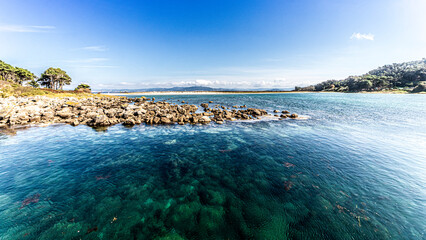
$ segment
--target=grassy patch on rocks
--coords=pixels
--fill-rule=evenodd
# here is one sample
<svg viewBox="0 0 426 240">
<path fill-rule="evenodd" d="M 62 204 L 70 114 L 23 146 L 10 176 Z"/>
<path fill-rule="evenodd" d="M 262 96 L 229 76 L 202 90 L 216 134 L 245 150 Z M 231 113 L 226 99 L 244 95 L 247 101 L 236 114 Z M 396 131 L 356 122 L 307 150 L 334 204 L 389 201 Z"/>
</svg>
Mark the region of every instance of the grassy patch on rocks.
<svg viewBox="0 0 426 240">
<path fill-rule="evenodd" d="M 5 98 L 13 96 L 16 97 L 27 97 L 38 96 L 57 97 L 61 98 L 68 97 L 74 97 L 79 99 L 91 97 L 96 96 L 105 96 L 107 95 L 94 94 L 83 89 L 78 91 L 66 90 L 56 90 L 44 88 L 35 88 L 27 86 L 23 86 L 19 84 L 13 83 L 6 81 L 0 81 L 0 98 Z M 109 97 L 115 97 L 113 96 L 108 96 Z"/>
</svg>

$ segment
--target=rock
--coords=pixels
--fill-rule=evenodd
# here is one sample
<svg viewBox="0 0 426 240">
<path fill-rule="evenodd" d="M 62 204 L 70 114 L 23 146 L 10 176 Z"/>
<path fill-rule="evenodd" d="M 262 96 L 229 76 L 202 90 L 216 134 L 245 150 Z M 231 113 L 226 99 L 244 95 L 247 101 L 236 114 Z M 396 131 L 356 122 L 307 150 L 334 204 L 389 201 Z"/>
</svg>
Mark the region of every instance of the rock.
<svg viewBox="0 0 426 240">
<path fill-rule="evenodd" d="M 195 105 L 181 104 L 183 105 L 174 104 L 163 101 L 158 102 L 150 101 L 144 97 L 132 99 L 117 97 L 102 97 L 98 96 L 80 99 L 68 97 L 64 98 L 52 98 L 41 96 L 36 97 L 0 98 L 0 126 L 23 125 L 33 123 L 67 123 L 75 126 L 85 124 L 97 128 L 105 128 L 111 125 L 121 123 L 129 125 L 139 124 L 143 122 L 150 124 L 168 124 L 177 123 L 180 125 L 187 123 L 201 123 L 206 124 L 212 121 L 222 125 L 227 120 L 233 121 L 237 119 L 246 120 L 256 118 L 267 114 L 266 110 L 253 108 L 236 110 L 229 111 L 227 107 L 218 105 L 214 108 L 210 108 L 208 103 L 200 104 L 204 109 L 204 113 L 196 113 L 199 108 Z M 233 108 L 245 108 L 245 105 L 240 107 L 234 104 Z M 291 117 L 288 113 L 286 116 Z"/>
<path fill-rule="evenodd" d="M 41 121 L 41 117 L 39 116 L 32 116 L 34 117 L 30 117 L 29 121 L 32 123 L 37 123 Z"/>
<path fill-rule="evenodd" d="M 136 124 L 135 120 L 131 118 L 126 119 L 123 123 L 123 125 L 130 126 L 132 126 Z"/>
<path fill-rule="evenodd" d="M 92 119 L 96 117 L 98 114 L 95 112 L 89 112 L 86 114 L 86 118 Z"/>
<path fill-rule="evenodd" d="M 202 117 L 197 121 L 203 124 L 207 124 L 211 122 L 211 120 L 208 116 L 204 116 Z"/>
<path fill-rule="evenodd" d="M 102 127 L 111 125 L 111 124 L 108 117 L 105 115 L 98 115 L 90 121 L 88 123 L 89 126 L 98 127 Z"/>
<path fill-rule="evenodd" d="M 161 121 L 161 123 L 165 124 L 169 124 L 173 122 L 168 118 L 166 117 L 162 117 L 160 121 Z"/>
<path fill-rule="evenodd" d="M 60 111 L 56 112 L 56 115 L 61 117 L 62 118 L 66 119 L 71 117 L 73 114 L 71 112 L 70 108 L 64 108 Z"/>
<path fill-rule="evenodd" d="M 78 126 L 79 125 L 79 121 L 78 120 L 74 120 L 69 124 L 73 126 Z"/>
<path fill-rule="evenodd" d="M 54 113 L 49 111 L 50 112 L 43 112 L 41 116 L 41 119 L 46 121 L 50 121 L 54 119 Z"/>
<path fill-rule="evenodd" d="M 160 122 L 161 118 L 157 117 L 154 117 L 153 122 L 153 123 L 158 124 Z"/>
</svg>

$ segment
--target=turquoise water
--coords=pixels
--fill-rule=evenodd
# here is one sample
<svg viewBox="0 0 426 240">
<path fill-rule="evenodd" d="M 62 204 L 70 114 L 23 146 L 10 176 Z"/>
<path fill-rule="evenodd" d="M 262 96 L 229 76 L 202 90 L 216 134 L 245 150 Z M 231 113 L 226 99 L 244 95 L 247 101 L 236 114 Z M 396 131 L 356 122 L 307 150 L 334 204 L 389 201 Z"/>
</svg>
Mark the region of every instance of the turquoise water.
<svg viewBox="0 0 426 240">
<path fill-rule="evenodd" d="M 426 95 L 390 95 L 374 94 L 302 93 L 298 94 L 186 96 L 156 96 L 156 99 L 184 100 L 192 104 L 199 104 L 210 100 L 226 106 L 239 105 L 262 108 L 271 112 L 275 109 L 288 110 L 309 117 L 304 120 L 229 122 L 222 125 L 149 126 L 141 125 L 129 128 L 117 124 L 106 131 L 96 131 L 86 126 L 57 125 L 46 127 L 35 127 L 19 131 L 16 136 L 0 135 L 0 239 L 425 239 L 426 217 Z"/>
</svg>

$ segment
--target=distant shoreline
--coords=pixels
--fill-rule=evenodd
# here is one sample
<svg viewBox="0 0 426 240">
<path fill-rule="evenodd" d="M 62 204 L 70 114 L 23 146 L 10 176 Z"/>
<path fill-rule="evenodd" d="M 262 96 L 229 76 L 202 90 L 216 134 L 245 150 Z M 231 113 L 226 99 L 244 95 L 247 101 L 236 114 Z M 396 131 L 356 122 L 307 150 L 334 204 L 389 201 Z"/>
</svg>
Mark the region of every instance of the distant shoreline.
<svg viewBox="0 0 426 240">
<path fill-rule="evenodd" d="M 239 94 L 272 94 L 293 93 L 300 93 L 302 92 L 290 91 L 154 91 L 150 92 L 139 92 L 117 93 L 108 93 L 102 92 L 102 94 L 111 95 L 218 95 Z"/>
<path fill-rule="evenodd" d="M 117 93 L 118 92 L 110 93 L 102 92 L 102 94 L 107 95 L 119 96 L 124 95 L 124 96 L 147 95 L 222 95 L 243 94 L 277 94 L 300 93 L 334 93 L 367 94 L 426 94 L 422 92 L 418 93 L 412 93 L 405 91 L 370 91 L 350 92 L 346 92 L 324 91 L 153 91 L 151 92 L 139 92 Z"/>
</svg>

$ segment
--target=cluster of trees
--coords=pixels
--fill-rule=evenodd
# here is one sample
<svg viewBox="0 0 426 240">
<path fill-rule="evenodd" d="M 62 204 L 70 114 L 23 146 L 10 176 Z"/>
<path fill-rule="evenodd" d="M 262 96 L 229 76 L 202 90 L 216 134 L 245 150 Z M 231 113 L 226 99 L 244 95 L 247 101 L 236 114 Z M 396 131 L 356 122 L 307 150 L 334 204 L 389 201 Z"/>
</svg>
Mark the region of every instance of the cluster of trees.
<svg viewBox="0 0 426 240">
<path fill-rule="evenodd" d="M 49 68 L 44 72 L 42 73 L 40 78 L 38 80 L 43 87 L 54 89 L 60 89 L 62 90 L 64 85 L 70 85 L 71 83 L 71 79 L 67 74 L 66 72 L 59 68 Z"/>
<path fill-rule="evenodd" d="M 422 60 L 382 66 L 369 72 L 366 74 L 359 76 L 351 76 L 343 80 L 330 80 L 314 85 L 306 87 L 295 87 L 295 91 L 333 91 L 348 92 L 371 91 L 378 91 L 390 89 L 401 89 L 410 90 L 414 92 L 425 91 L 426 87 L 426 58 L 422 59 Z"/>
<path fill-rule="evenodd" d="M 17 67 L 14 67 L 0 60 L 0 80 L 10 81 L 16 83 L 21 84 L 25 82 L 26 81 L 30 81 L 35 79 L 37 77 L 33 74 L 29 70 Z"/>
<path fill-rule="evenodd" d="M 60 89 L 62 90 L 64 85 L 71 85 L 71 77 L 63 70 L 59 68 L 50 68 L 43 72 L 39 78 L 28 70 L 23 68 L 15 67 L 0 60 L 0 80 L 7 81 L 23 85 L 26 81 L 29 86 L 36 88 L 40 86 L 40 85 L 46 88 L 56 89 L 54 90 Z"/>
</svg>

